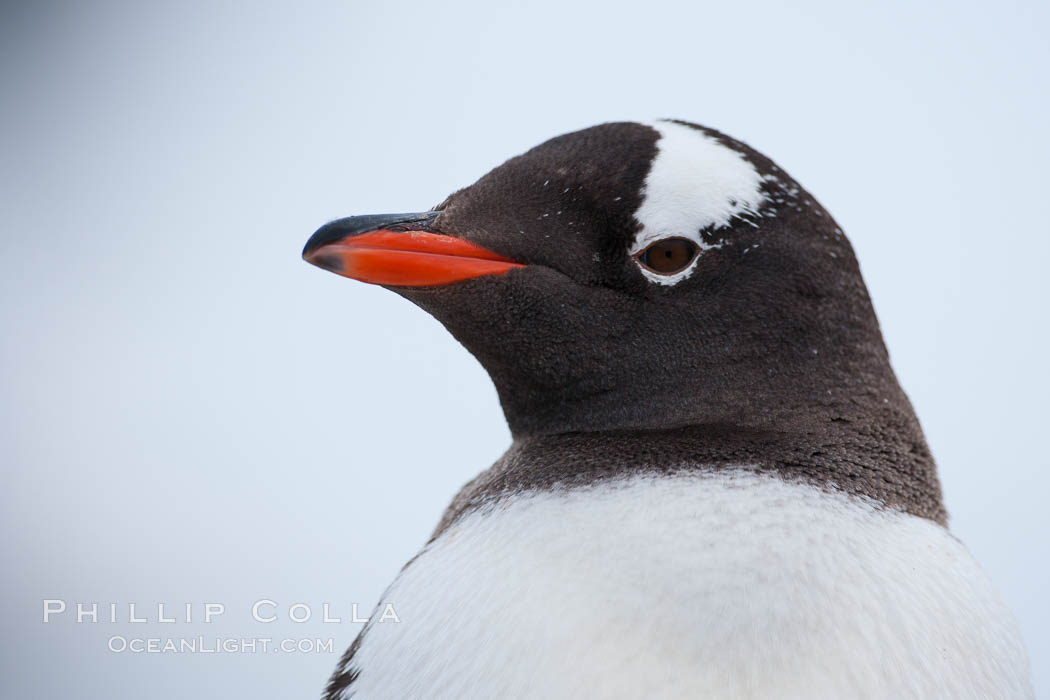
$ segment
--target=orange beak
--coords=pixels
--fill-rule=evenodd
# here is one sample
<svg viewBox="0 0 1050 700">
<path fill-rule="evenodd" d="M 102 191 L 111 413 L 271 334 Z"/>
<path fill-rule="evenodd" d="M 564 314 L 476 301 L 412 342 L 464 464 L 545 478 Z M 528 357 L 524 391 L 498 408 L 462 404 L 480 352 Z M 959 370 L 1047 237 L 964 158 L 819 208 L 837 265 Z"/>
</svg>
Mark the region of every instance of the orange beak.
<svg viewBox="0 0 1050 700">
<path fill-rule="evenodd" d="M 427 287 L 444 285 L 488 275 L 499 275 L 524 266 L 471 242 L 451 236 L 413 228 L 411 224 L 425 224 L 434 216 L 414 215 L 415 220 L 405 220 L 406 214 L 376 217 L 355 217 L 334 222 L 323 227 L 310 239 L 303 253 L 304 259 L 312 264 L 345 277 L 373 284 L 406 287 Z"/>
</svg>

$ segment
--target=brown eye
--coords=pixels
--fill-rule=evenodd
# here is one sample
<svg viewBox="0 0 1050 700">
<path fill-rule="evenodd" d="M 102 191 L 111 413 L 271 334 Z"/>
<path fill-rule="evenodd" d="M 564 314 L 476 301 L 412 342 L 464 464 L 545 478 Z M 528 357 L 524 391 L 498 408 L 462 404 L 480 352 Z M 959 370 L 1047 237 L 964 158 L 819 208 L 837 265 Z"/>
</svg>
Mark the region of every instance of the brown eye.
<svg viewBox="0 0 1050 700">
<path fill-rule="evenodd" d="M 671 238 L 655 242 L 635 256 L 646 267 L 655 272 L 668 275 L 682 271 L 694 260 L 698 252 L 698 246 L 691 241 L 683 238 Z"/>
</svg>

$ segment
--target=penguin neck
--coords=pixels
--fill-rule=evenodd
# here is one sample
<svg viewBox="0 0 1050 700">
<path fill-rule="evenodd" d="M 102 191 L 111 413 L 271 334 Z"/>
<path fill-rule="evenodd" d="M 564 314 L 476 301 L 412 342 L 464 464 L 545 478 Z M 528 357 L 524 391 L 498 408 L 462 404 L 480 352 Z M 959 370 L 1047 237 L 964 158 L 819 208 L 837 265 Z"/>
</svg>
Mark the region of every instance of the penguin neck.
<svg viewBox="0 0 1050 700">
<path fill-rule="evenodd" d="M 911 405 L 896 379 L 876 325 L 862 324 L 854 332 L 808 333 L 801 340 L 784 338 L 782 327 L 736 327 L 715 337 L 699 351 L 672 347 L 660 355 L 649 355 L 638 365 L 638 352 L 609 352 L 594 362 L 578 362 L 552 380 L 530 381 L 536 374 L 531 366 L 529 376 L 518 376 L 508 362 L 489 367 L 511 430 L 516 440 L 568 433 L 666 429 L 711 425 L 736 426 L 742 429 L 809 434 L 826 425 L 882 424 L 888 433 L 902 432 L 923 439 Z M 580 355 L 571 349 L 558 349 L 573 357 Z M 641 329 L 639 336 L 654 337 L 648 329 Z M 585 341 L 599 345 L 592 336 Z"/>
<path fill-rule="evenodd" d="M 614 392 L 585 396 L 551 395 L 524 420 L 517 404 L 507 414 L 516 416 L 513 445 L 487 478 L 494 483 L 516 484 L 515 488 L 555 489 L 560 484 L 580 484 L 639 473 L 675 473 L 681 470 L 751 468 L 860 496 L 944 525 L 947 521 L 935 465 L 912 407 L 887 362 L 878 371 L 860 370 L 851 363 L 823 373 L 804 372 L 799 365 L 784 361 L 773 376 L 757 367 L 745 372 L 739 365 L 703 375 L 711 380 L 693 385 L 695 401 L 672 395 L 673 400 L 640 402 L 638 393 Z M 741 391 L 726 390 L 729 370 Z"/>
<path fill-rule="evenodd" d="M 527 455 L 547 452 L 561 444 L 587 445 L 575 452 L 588 457 L 564 464 L 557 478 L 586 481 L 584 474 L 606 472 L 608 459 L 618 451 L 646 455 L 639 469 L 671 470 L 684 463 L 773 469 L 819 483 L 830 483 L 943 524 L 946 520 L 935 465 L 914 412 L 894 373 L 869 305 L 870 323 L 856 324 L 852 330 L 835 327 L 827 333 L 806 333 L 805 342 L 785 341 L 782 328 L 739 326 L 705 346 L 705 352 L 693 355 L 663 354 L 660 364 L 633 370 L 614 352 L 592 372 L 581 371 L 563 381 L 536 386 L 504 373 L 507 365 L 492 373 L 515 441 L 510 453 L 518 465 L 534 462 Z"/>
<path fill-rule="evenodd" d="M 840 492 L 945 525 L 947 520 L 935 466 L 913 412 L 898 387 L 894 400 L 874 400 L 863 392 L 845 394 L 820 409 L 808 407 L 795 413 L 762 412 L 761 417 L 740 412 L 729 418 L 696 420 L 674 427 L 609 428 L 563 432 L 516 434 L 511 447 L 496 463 L 465 486 L 439 524 L 434 536 L 438 536 L 463 514 L 495 499 L 531 492 L 564 491 L 637 476 L 672 477 L 685 473 L 748 470 L 774 475 L 785 480 Z"/>
</svg>

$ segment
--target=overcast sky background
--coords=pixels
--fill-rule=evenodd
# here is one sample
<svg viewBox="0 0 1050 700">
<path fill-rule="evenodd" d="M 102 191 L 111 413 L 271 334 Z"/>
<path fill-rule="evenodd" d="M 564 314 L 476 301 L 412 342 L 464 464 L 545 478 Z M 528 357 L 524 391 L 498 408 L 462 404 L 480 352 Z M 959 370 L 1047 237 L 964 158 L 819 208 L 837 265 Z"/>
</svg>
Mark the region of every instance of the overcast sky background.
<svg viewBox="0 0 1050 700">
<path fill-rule="evenodd" d="M 1047 433 L 1047 303 L 1050 20 L 1047 3 L 971 3 L 667 2 L 639 3 L 54 3 L 4 4 L 0 18 L 0 222 L 0 495 L 3 635 L 0 693 L 3 697 L 313 697 L 359 626 L 317 623 L 323 601 L 348 618 L 350 602 L 368 611 L 405 561 L 419 549 L 457 488 L 497 458 L 510 442 L 494 391 L 480 366 L 431 318 L 392 293 L 320 272 L 299 259 L 300 246 L 319 224 L 341 215 L 426 209 L 504 160 L 554 135 L 607 120 L 679 117 L 722 129 L 773 157 L 831 210 L 856 247 L 899 376 L 916 407 L 939 465 L 953 529 L 982 563 L 1021 621 L 1041 696 L 1050 695 L 1050 568 Z M 113 636 L 335 637 L 333 654 L 155 655 L 109 653 L 105 643 Z M 155 620 L 157 603 L 223 602 L 228 610 L 217 623 L 163 624 L 40 622 L 43 598 L 141 604 Z M 281 603 L 279 624 L 252 623 L 249 608 L 262 597 Z M 287 621 L 288 604 L 311 604 L 315 619 L 300 626 Z"/>
</svg>

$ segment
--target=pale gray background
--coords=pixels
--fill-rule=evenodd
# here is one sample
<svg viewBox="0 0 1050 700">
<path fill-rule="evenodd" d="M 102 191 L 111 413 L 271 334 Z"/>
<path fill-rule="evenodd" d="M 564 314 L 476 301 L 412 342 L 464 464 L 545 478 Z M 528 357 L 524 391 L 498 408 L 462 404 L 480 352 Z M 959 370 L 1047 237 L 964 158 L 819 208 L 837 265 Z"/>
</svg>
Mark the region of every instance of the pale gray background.
<svg viewBox="0 0 1050 700">
<path fill-rule="evenodd" d="M 940 466 L 953 529 L 979 558 L 1020 619 L 1042 695 L 1050 694 L 1048 586 L 1046 268 L 1048 257 L 1048 5 L 1044 3 L 847 4 L 763 2 L 506 3 L 167 3 L 6 5 L 0 23 L 2 231 L 0 271 L 0 433 L 3 584 L 2 697 L 309 697 L 317 695 L 336 655 L 117 655 L 104 650 L 109 635 L 335 636 L 340 649 L 351 641 L 357 625 L 257 625 L 247 616 L 257 598 L 371 607 L 403 562 L 419 548 L 457 487 L 498 456 L 510 441 L 493 390 L 481 368 L 428 316 L 389 292 L 325 274 L 299 261 L 300 247 L 318 224 L 340 215 L 426 209 L 505 159 L 553 135 L 602 121 L 673 116 L 715 125 L 772 156 L 817 196 L 839 221 L 856 246 L 899 375 L 917 408 Z M 223 624 L 184 625 L 41 624 L 40 599 L 80 601 L 227 603 Z"/>
</svg>

